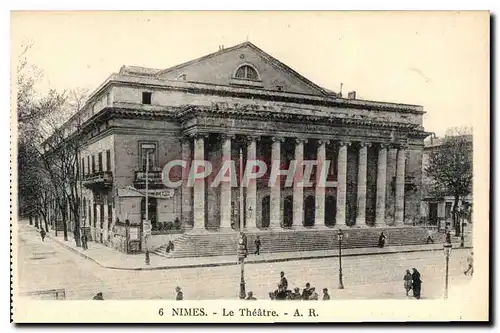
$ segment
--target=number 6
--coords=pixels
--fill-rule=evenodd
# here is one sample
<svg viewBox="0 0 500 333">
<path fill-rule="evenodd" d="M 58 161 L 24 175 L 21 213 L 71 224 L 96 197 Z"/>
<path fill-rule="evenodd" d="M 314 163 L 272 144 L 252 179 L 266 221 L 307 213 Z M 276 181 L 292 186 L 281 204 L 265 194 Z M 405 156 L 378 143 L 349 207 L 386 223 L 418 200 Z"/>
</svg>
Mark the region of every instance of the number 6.
<svg viewBox="0 0 500 333">
<path fill-rule="evenodd" d="M 164 312 L 163 313 L 163 308 L 160 308 L 159 311 L 159 315 L 162 316 L 163 316 Z"/>
</svg>

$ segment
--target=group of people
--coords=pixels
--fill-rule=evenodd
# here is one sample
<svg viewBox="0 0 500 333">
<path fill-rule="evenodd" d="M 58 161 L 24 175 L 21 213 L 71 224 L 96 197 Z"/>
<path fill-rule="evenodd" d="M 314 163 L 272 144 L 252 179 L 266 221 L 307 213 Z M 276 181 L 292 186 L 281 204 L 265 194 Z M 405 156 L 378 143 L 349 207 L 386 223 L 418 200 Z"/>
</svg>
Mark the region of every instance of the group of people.
<svg viewBox="0 0 500 333">
<path fill-rule="evenodd" d="M 292 290 L 288 289 L 288 282 L 283 271 L 280 274 L 280 281 L 278 287 L 275 291 L 269 293 L 270 300 L 319 300 L 320 296 L 316 291 L 316 288 L 311 286 L 310 283 L 306 283 L 305 287 L 302 291 L 297 287 Z M 330 296 L 327 288 L 323 288 L 322 300 L 330 300 Z"/>
<path fill-rule="evenodd" d="M 421 287 L 422 283 L 421 276 L 420 272 L 415 268 L 413 268 L 411 274 L 410 270 L 406 270 L 406 274 L 404 276 L 404 287 L 406 292 L 406 296 L 409 296 L 410 289 L 411 290 L 413 291 L 413 295 L 416 299 L 420 299 L 421 291 Z"/>
<path fill-rule="evenodd" d="M 243 246 L 245 250 L 246 254 L 248 254 L 248 242 L 247 237 L 244 232 L 240 232 L 240 235 L 239 244 L 243 245 Z M 261 241 L 259 236 L 256 236 L 255 240 L 254 241 L 255 249 L 254 254 L 256 255 L 260 255 Z"/>
</svg>

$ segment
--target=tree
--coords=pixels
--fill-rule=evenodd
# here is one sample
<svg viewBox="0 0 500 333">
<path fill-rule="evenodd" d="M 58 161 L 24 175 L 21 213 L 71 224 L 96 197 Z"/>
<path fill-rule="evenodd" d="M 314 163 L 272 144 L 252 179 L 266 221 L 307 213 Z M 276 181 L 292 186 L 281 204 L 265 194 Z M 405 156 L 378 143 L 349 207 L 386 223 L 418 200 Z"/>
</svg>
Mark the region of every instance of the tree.
<svg viewBox="0 0 500 333">
<path fill-rule="evenodd" d="M 468 134 L 468 130 L 460 129 L 454 129 L 453 134 L 445 137 L 441 145 L 432 152 L 429 157 L 429 163 L 425 170 L 431 181 L 432 191 L 441 196 L 453 196 L 454 200 L 453 211 L 453 222 L 455 227 L 459 226 L 458 223 L 458 204 L 460 199 L 468 195 L 472 192 L 473 171 L 472 166 L 472 136 Z"/>
<path fill-rule="evenodd" d="M 44 219 L 46 229 L 48 229 L 48 215 L 51 204 L 51 200 L 55 199 L 56 207 L 56 216 L 62 217 L 64 237 L 68 241 L 68 235 L 67 218 L 74 221 L 73 235 L 78 247 L 80 244 L 79 229 L 81 188 L 80 189 L 79 136 L 81 122 L 77 120 L 67 124 L 68 119 L 73 120 L 86 101 L 88 94 L 86 90 L 75 90 L 68 92 L 59 92 L 52 89 L 46 94 L 42 95 L 38 94 L 35 88 L 37 81 L 42 77 L 42 71 L 34 66 L 29 66 L 25 55 L 31 46 L 27 45 L 18 60 L 17 73 L 17 108 L 19 132 L 18 144 L 19 193 L 21 214 L 28 212 Z M 76 131 L 72 131 L 71 125 L 76 125 Z"/>
</svg>

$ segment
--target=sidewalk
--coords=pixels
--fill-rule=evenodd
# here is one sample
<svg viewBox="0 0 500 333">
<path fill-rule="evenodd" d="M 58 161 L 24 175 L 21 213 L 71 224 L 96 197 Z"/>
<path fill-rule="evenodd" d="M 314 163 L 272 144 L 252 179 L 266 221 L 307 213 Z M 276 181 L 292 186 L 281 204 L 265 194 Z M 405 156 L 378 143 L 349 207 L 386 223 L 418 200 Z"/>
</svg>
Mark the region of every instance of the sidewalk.
<svg viewBox="0 0 500 333">
<path fill-rule="evenodd" d="M 64 241 L 62 234 L 56 237 L 51 233 L 47 233 L 47 238 L 72 251 L 88 259 L 105 268 L 125 270 L 151 270 L 206 267 L 237 265 L 236 253 L 232 256 L 197 257 L 191 258 L 167 258 L 150 253 L 150 265 L 145 264 L 145 254 L 126 254 L 122 253 L 98 243 L 90 242 L 88 250 L 84 250 L 80 247 L 76 247 L 74 240 Z M 264 253 L 259 256 L 251 255 L 244 261 L 248 264 L 278 262 L 297 260 L 314 259 L 334 257 L 338 257 L 338 250 L 329 250 L 325 251 L 310 251 L 275 253 Z M 397 246 L 382 248 L 368 248 L 342 249 L 342 257 L 356 256 L 390 254 L 393 253 L 404 253 L 430 251 L 443 251 L 443 244 L 430 244 L 428 245 Z M 459 247 L 459 243 L 454 243 L 454 247 Z M 470 244 L 466 244 L 465 248 L 471 248 Z M 35 233 L 36 231 L 35 227 L 31 227 Z"/>
</svg>

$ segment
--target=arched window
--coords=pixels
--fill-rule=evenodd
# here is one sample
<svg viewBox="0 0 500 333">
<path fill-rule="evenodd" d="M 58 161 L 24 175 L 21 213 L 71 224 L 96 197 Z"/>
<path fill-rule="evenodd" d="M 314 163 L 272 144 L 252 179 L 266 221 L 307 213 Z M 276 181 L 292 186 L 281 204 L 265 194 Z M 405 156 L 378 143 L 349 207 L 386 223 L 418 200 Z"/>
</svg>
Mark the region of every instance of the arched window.
<svg viewBox="0 0 500 333">
<path fill-rule="evenodd" d="M 235 74 L 235 77 L 239 79 L 259 80 L 259 76 L 258 73 L 255 68 L 252 67 L 248 65 L 241 65 L 237 70 Z"/>
</svg>

